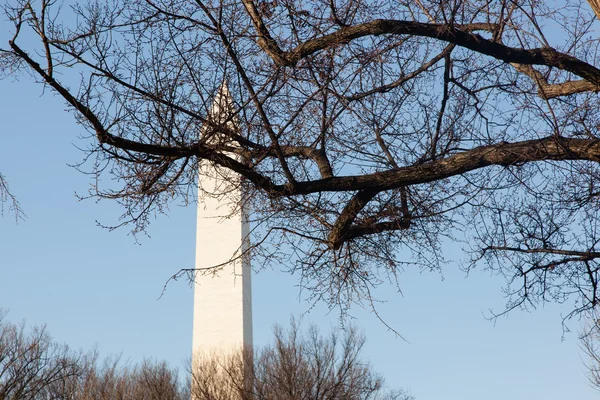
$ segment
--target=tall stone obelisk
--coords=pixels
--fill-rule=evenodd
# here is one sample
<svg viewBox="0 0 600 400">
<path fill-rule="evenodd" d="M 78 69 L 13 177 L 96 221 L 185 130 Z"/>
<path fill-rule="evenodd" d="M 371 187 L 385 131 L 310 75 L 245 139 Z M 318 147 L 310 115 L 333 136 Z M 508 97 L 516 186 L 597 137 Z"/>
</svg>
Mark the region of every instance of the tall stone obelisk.
<svg viewBox="0 0 600 400">
<path fill-rule="evenodd" d="M 203 161 L 199 168 L 199 194 L 197 214 L 196 251 L 195 267 L 197 271 L 194 287 L 193 354 L 193 361 L 209 356 L 230 354 L 252 344 L 251 275 L 251 268 L 247 257 L 249 228 L 242 201 L 242 189 L 239 178 L 232 172 L 212 165 L 207 161 Z M 233 113 L 233 102 L 227 86 L 223 84 L 215 97 L 208 119 L 215 125 L 226 124 L 227 128 L 239 130 L 236 117 Z M 213 141 L 223 140 L 216 136 L 206 140 Z M 205 127 L 202 134 L 209 134 L 210 129 Z"/>
</svg>

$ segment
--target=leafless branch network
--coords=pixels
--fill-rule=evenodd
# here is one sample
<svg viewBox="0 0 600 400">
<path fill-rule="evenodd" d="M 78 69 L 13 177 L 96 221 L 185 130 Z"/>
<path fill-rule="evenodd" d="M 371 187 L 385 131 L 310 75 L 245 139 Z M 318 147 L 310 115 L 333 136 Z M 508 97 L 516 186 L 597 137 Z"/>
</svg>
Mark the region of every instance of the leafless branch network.
<svg viewBox="0 0 600 400">
<path fill-rule="evenodd" d="M 0 52 L 1 77 L 24 70 L 64 99 L 90 135 L 83 168 L 95 176 L 98 183 L 89 195 L 113 199 L 125 207 L 120 224 L 130 224 L 136 232 L 145 230 L 153 214 L 164 212 L 172 201 L 194 201 L 199 163 L 210 163 L 216 172 L 226 170 L 231 184 L 245 186 L 244 202 L 254 223 L 252 256 L 256 265 L 285 265 L 315 297 L 342 307 L 370 299 L 372 287 L 388 280 L 396 285 L 404 268 L 440 269 L 447 261 L 441 251 L 444 240 L 468 243 L 468 268 L 483 266 L 507 277 L 508 308 L 535 306 L 546 301 L 574 301 L 574 314 L 598 305 L 598 248 L 600 85 L 597 1 L 502 1 L 456 0 L 445 1 L 329 0 L 223 0 L 210 2 L 186 0 L 83 2 L 62 9 L 50 0 L 10 2 L 3 8 L 13 24 L 13 38 Z M 234 103 L 226 118 L 211 116 L 212 98 L 226 80 Z M 227 195 L 227 190 L 212 194 L 205 190 L 198 197 Z M 107 185 L 99 178 L 106 175 L 116 178 Z M 78 87 L 70 77 L 81 76 Z"/>
</svg>

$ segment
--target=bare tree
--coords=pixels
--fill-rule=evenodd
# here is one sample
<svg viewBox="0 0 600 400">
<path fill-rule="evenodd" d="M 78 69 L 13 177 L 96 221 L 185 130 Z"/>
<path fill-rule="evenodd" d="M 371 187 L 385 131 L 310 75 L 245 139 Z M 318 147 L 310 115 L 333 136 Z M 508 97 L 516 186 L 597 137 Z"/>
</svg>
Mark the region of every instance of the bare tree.
<svg viewBox="0 0 600 400">
<path fill-rule="evenodd" d="M 43 327 L 27 330 L 24 323 L 20 325 L 11 324 L 5 321 L 5 312 L 0 312 L 0 399 L 7 400 L 33 400 L 46 398 L 50 399 L 59 398 L 47 396 L 49 387 L 59 384 L 79 375 L 81 371 L 76 354 L 72 352 L 65 346 L 58 345 L 53 342 Z"/>
<path fill-rule="evenodd" d="M 0 317 L 0 399 L 5 400 L 130 400 L 189 400 L 189 391 L 178 379 L 177 371 L 165 363 L 146 360 L 132 367 L 120 366 L 120 358 L 110 358 L 100 361 L 97 352 L 84 353 L 80 351 L 72 351 L 65 345 L 60 345 L 53 341 L 44 328 L 36 327 L 27 329 L 24 323 L 17 325 L 4 321 L 4 312 Z"/>
<path fill-rule="evenodd" d="M 365 400 L 369 399 L 392 400 L 409 400 L 413 398 L 401 391 L 387 390 L 381 377 L 374 373 L 372 366 L 361 358 L 361 352 L 365 343 L 365 338 L 353 328 L 348 328 L 343 335 L 338 331 L 334 331 L 327 337 L 323 337 L 314 326 L 310 328 L 307 335 L 302 335 L 297 324 L 293 322 L 287 331 L 278 326 L 274 331 L 275 339 L 273 344 L 256 351 L 248 349 L 225 356 L 212 356 L 195 364 L 192 369 L 192 395 L 195 400 L 297 400 L 305 399 L 318 400 Z"/>
<path fill-rule="evenodd" d="M 205 159 L 217 168 L 232 170 L 247 188 L 245 201 L 254 224 L 252 254 L 259 266 L 273 261 L 287 266 L 316 297 L 343 308 L 353 301 L 370 301 L 372 287 L 387 280 L 394 282 L 404 267 L 441 268 L 445 261 L 440 249 L 443 239 L 466 243 L 466 268 L 482 266 L 507 277 L 507 308 L 534 306 L 545 301 L 572 301 L 574 314 L 598 305 L 600 135 L 600 82 L 597 1 L 576 1 L 498 0 L 399 1 L 367 0 L 149 0 L 76 3 L 71 9 L 60 9 L 51 0 L 8 2 L 4 9 L 14 25 L 12 39 L 1 51 L 0 68 L 4 74 L 27 72 L 64 99 L 90 135 L 85 162 L 80 166 L 96 175 L 98 184 L 91 195 L 114 199 L 124 205 L 124 224 L 132 223 L 135 231 L 145 229 L 152 214 L 163 211 L 170 201 L 193 201 L 199 162 Z M 211 100 L 223 81 L 227 81 L 235 103 L 228 118 L 213 118 L 210 113 Z M 110 186 L 101 187 L 100 175 L 113 174 Z M 204 193 L 199 196 L 222 196 L 227 193 Z M 240 129 L 229 128 L 234 117 Z"/>
</svg>

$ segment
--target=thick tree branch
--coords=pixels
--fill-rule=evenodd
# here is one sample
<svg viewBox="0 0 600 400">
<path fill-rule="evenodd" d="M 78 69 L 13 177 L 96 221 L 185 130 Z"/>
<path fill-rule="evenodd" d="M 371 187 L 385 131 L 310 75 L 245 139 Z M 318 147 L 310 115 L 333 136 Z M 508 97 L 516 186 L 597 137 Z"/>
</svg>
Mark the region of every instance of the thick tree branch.
<svg viewBox="0 0 600 400">
<path fill-rule="evenodd" d="M 568 81 L 557 84 L 550 84 L 542 74 L 531 66 L 514 63 L 511 63 L 516 70 L 530 77 L 537 84 L 539 96 L 545 99 L 550 99 L 558 97 L 567 96 L 573 94 L 587 92 L 596 92 L 600 91 L 600 85 L 593 84 L 589 81 L 585 80 Z"/>
<path fill-rule="evenodd" d="M 600 0 L 588 0 L 588 2 L 592 9 L 596 15 L 599 20 L 600 18 Z"/>
<path fill-rule="evenodd" d="M 273 38 L 263 36 L 258 30 L 259 44 L 273 59 L 278 65 L 294 66 L 301 60 L 321 50 L 347 43 L 357 38 L 387 34 L 402 35 L 412 35 L 433 38 L 463 47 L 508 63 L 517 63 L 527 65 L 543 65 L 553 67 L 570 72 L 587 80 L 595 85 L 600 85 L 600 70 L 593 66 L 574 57 L 551 48 L 520 49 L 507 46 L 484 38 L 458 26 L 454 26 L 406 21 L 379 19 L 365 23 L 341 28 L 336 32 L 312 39 L 305 42 L 288 52 L 284 52 L 273 44 Z M 271 41 L 269 46 L 264 44 L 269 38 Z"/>
<path fill-rule="evenodd" d="M 400 187 L 431 182 L 458 175 L 493 165 L 506 166 L 546 160 L 577 160 L 600 161 L 600 139 L 576 139 L 552 136 L 546 138 L 510 143 L 503 143 L 479 147 L 448 157 L 425 163 L 403 167 L 397 170 L 391 170 L 356 176 L 341 176 L 312 181 L 297 182 L 292 189 L 290 185 L 276 186 L 275 190 L 281 193 L 290 194 L 306 194 L 320 192 L 371 190 L 380 191 L 395 189 Z"/>
<path fill-rule="evenodd" d="M 333 177 L 333 171 L 330 163 L 325 153 L 322 151 L 309 146 L 280 146 L 284 157 L 296 157 L 309 159 L 315 162 L 319 170 L 321 177 L 324 178 Z M 275 157 L 275 154 L 271 155 Z"/>
<path fill-rule="evenodd" d="M 247 11 L 258 34 L 257 44 L 278 64 L 281 65 L 287 65 L 288 63 L 284 52 L 280 48 L 277 43 L 272 37 L 263 21 L 259 11 L 252 0 L 242 0 L 242 2 Z"/>
<path fill-rule="evenodd" d="M 368 203 L 371 200 L 377 195 L 378 191 L 368 190 L 361 190 L 353 196 L 351 200 L 345 206 L 330 232 L 328 238 L 330 245 L 333 249 L 339 249 L 344 242 L 348 240 L 347 233 L 358 214 Z"/>
<path fill-rule="evenodd" d="M 349 228 L 346 233 L 345 239 L 348 240 L 358 237 L 380 233 L 388 231 L 401 230 L 405 230 L 409 228 L 411 224 L 411 219 L 406 217 L 401 217 L 390 221 L 381 222 L 373 224 L 357 224 Z"/>
<path fill-rule="evenodd" d="M 588 261 L 595 258 L 600 258 L 600 252 L 592 251 L 585 251 L 569 250 L 546 248 L 531 248 L 525 249 L 516 247 L 506 246 L 488 246 L 482 250 L 483 252 L 490 251 L 508 251 L 529 254 L 533 254 L 540 253 L 558 255 L 577 257 L 579 259 L 583 261 Z"/>
</svg>

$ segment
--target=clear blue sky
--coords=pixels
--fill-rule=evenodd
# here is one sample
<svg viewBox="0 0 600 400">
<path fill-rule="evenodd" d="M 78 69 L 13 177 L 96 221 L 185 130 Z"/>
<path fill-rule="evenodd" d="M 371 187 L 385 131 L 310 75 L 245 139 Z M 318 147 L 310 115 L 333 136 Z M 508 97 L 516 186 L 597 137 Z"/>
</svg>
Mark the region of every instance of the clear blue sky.
<svg viewBox="0 0 600 400">
<path fill-rule="evenodd" d="M 141 237 L 138 245 L 126 228 L 110 232 L 96 226 L 96 220 L 107 224 L 114 223 L 120 214 L 119 208 L 111 202 L 77 201 L 74 192 L 85 193 L 90 182 L 88 178 L 67 165 L 77 163 L 83 155 L 74 147 L 86 145 L 78 136 L 86 133 L 66 111 L 63 101 L 49 92 L 42 97 L 42 89 L 25 76 L 18 82 L 0 81 L 0 172 L 7 177 L 27 216 L 27 220 L 17 223 L 9 212 L 0 218 L 0 308 L 8 309 L 10 321 L 27 320 L 29 324 L 46 324 L 56 340 L 78 348 L 89 349 L 96 345 L 103 355 L 119 353 L 133 362 L 149 357 L 168 360 L 171 364 L 181 366 L 191 352 L 192 290 L 186 281 L 171 283 L 163 297 L 158 299 L 168 278 L 180 269 L 192 267 L 194 258 L 195 209 L 173 206 L 168 217 L 159 217 L 149 229 L 150 238 Z M 448 265 L 443 275 L 408 270 L 401 276 L 402 296 L 387 286 L 378 291 L 377 297 L 388 302 L 379 306 L 380 315 L 404 336 L 407 341 L 394 337 L 370 312 L 358 308 L 351 310 L 352 322 L 365 331 L 368 341 L 364 354 L 392 387 L 404 387 L 419 400 L 442 399 L 446 400 L 593 399 L 599 394 L 588 386 L 577 336 L 581 323 L 573 320 L 569 326 L 573 331 L 562 336 L 561 315 L 570 312 L 570 304 L 562 306 L 551 305 L 529 313 L 516 311 L 494 323 L 486 319 L 489 308 L 502 309 L 501 279 L 479 272 L 466 278 L 456 265 Z M 317 323 L 324 332 L 339 325 L 339 315 L 320 304 L 314 307 L 304 301 L 295 277 L 276 271 L 265 271 L 253 276 L 254 337 L 256 346 L 268 342 L 273 323 L 287 324 L 290 315 L 304 315 L 302 324 Z M 449 258 L 460 259 L 460 249 L 448 246 Z M 5 21 L 0 21 L 2 46 L 6 45 Z"/>
</svg>

